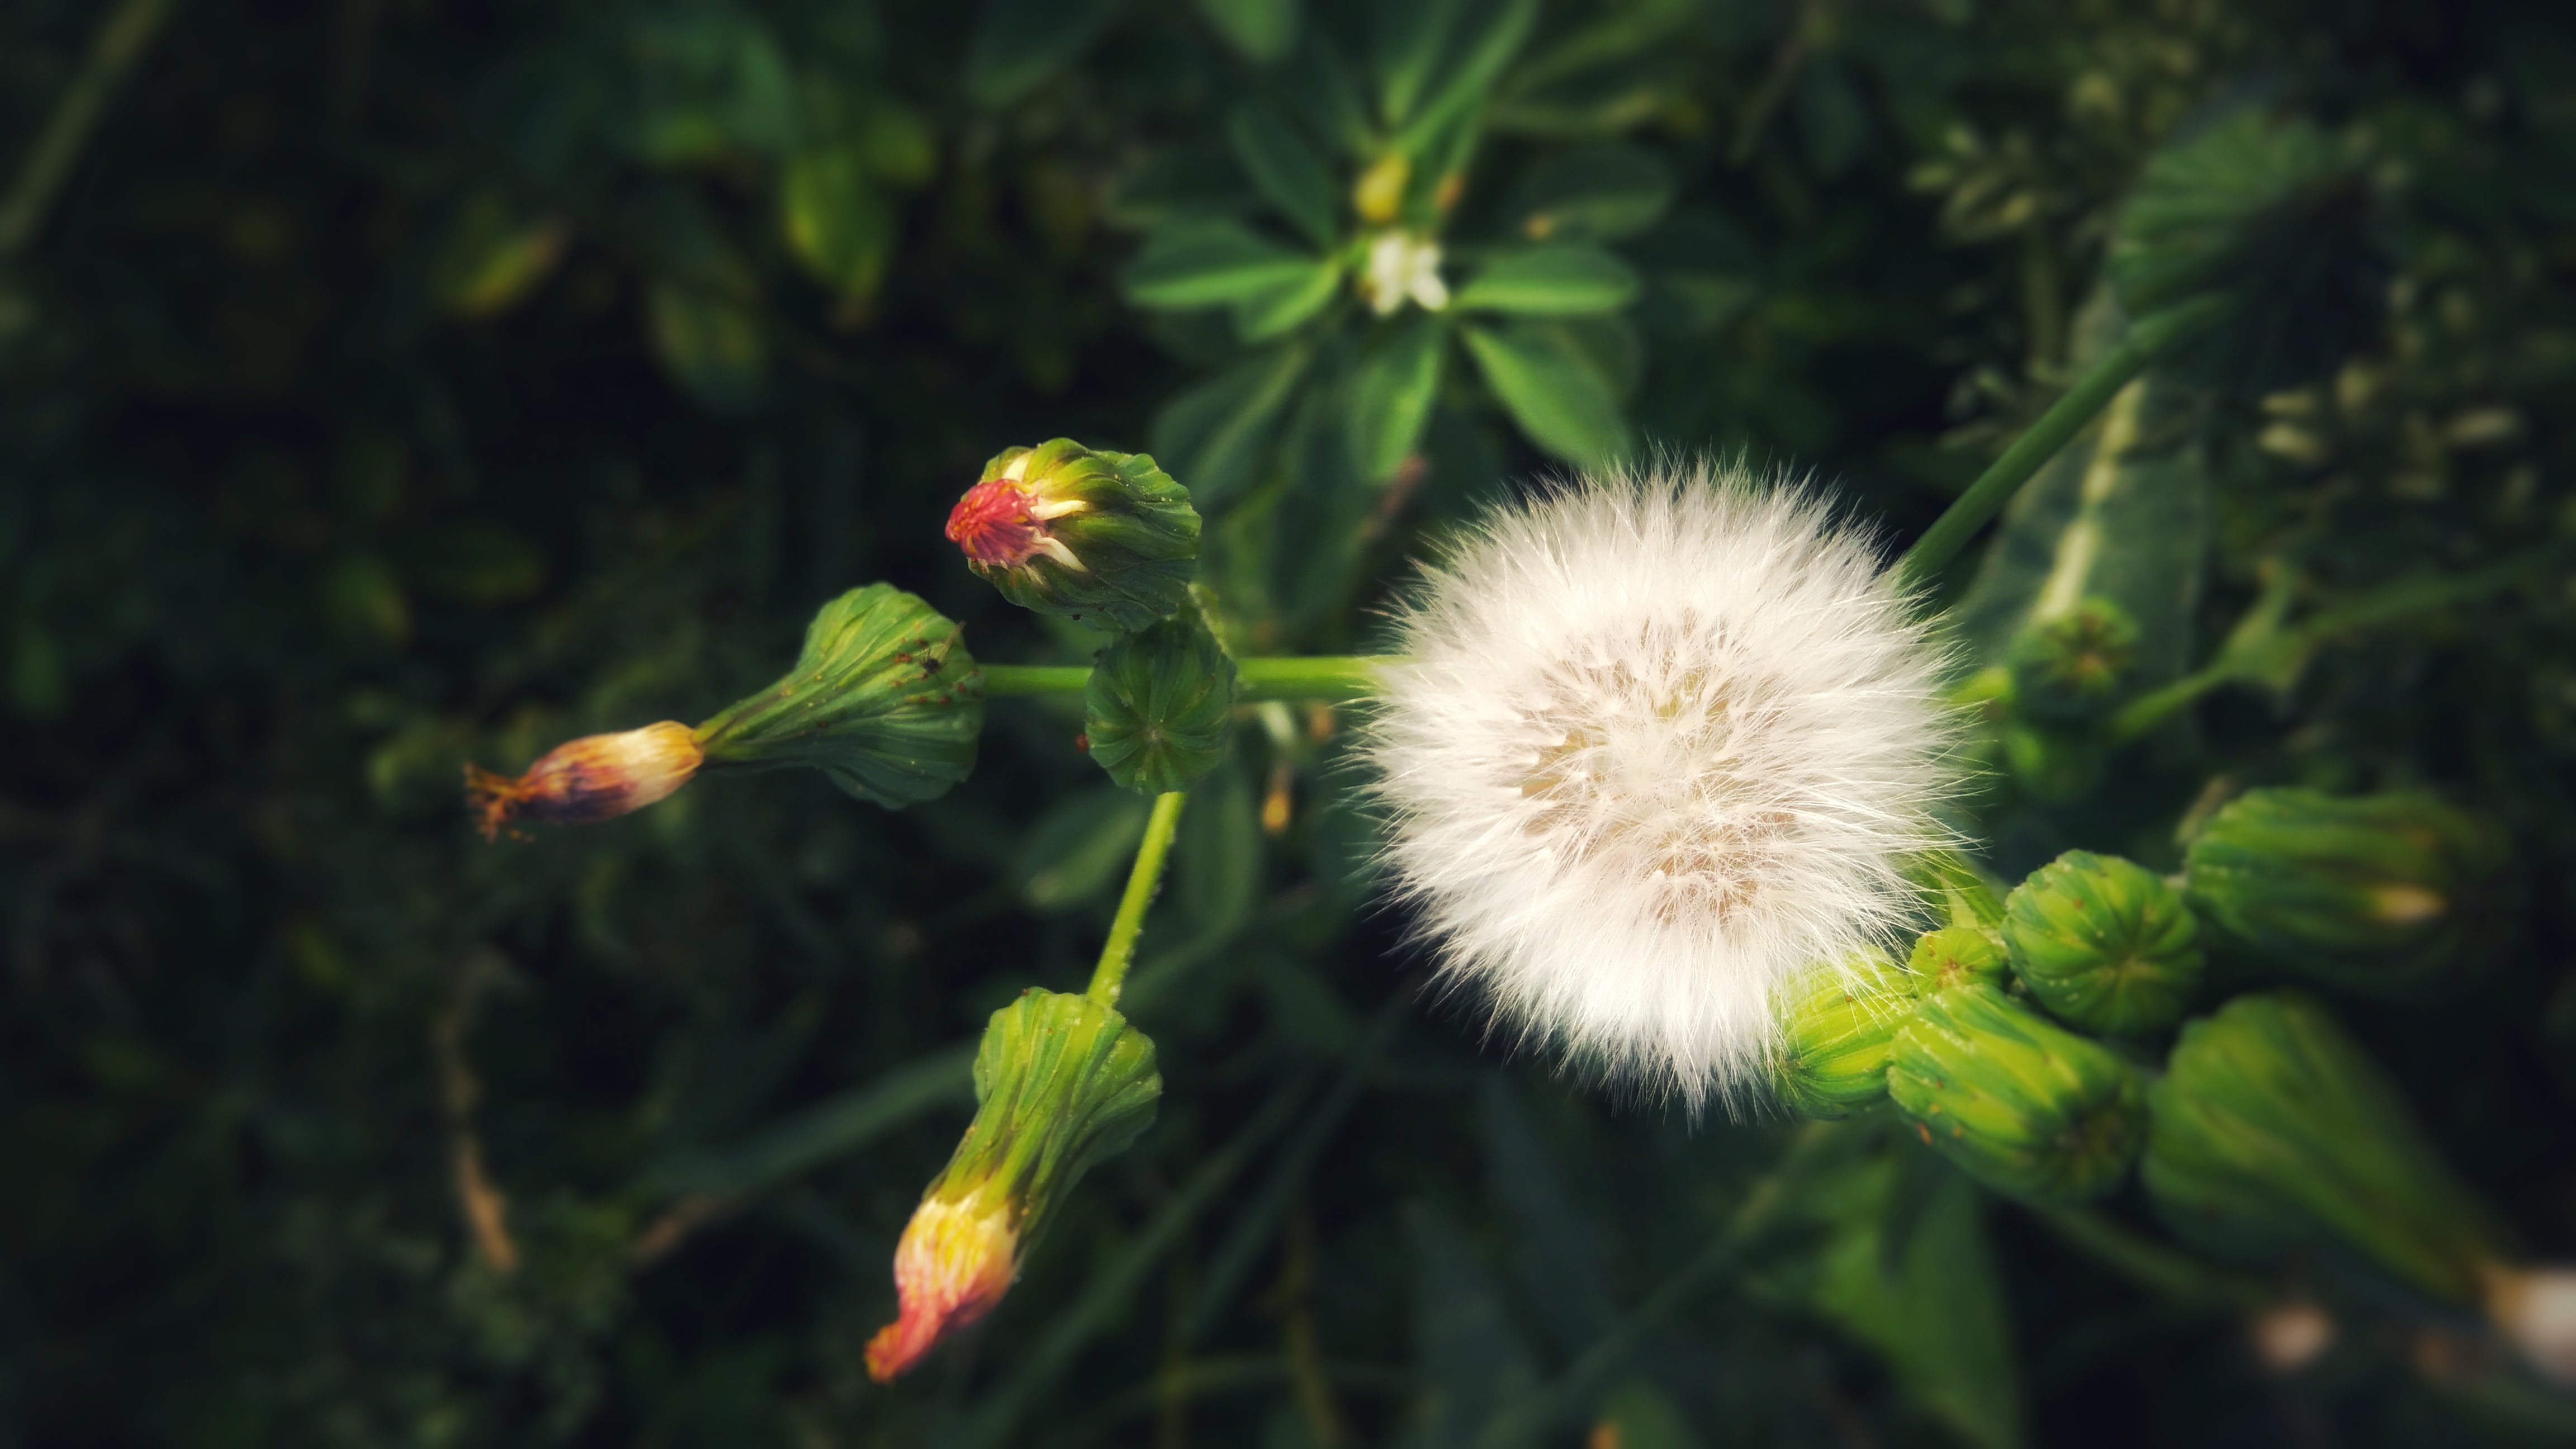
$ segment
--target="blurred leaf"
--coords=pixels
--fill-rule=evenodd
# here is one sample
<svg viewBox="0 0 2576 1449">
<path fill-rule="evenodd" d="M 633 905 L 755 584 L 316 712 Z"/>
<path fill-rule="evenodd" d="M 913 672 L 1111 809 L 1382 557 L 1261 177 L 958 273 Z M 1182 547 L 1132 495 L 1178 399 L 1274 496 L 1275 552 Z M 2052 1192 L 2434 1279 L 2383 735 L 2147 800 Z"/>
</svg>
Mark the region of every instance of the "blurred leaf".
<svg viewBox="0 0 2576 1449">
<path fill-rule="evenodd" d="M 440 247 L 433 271 L 433 287 L 443 306 L 462 317 L 485 318 L 506 312 L 530 296 L 551 273 L 563 254 L 568 231 L 558 219 L 516 213 L 497 197 L 483 196 L 468 204 Z"/>
<path fill-rule="evenodd" d="M 1143 830 L 1150 803 L 1127 790 L 1105 785 L 1068 794 L 1046 810 L 1027 831 L 1015 871 L 1021 896 L 1031 908 L 1045 913 L 1064 910 L 1098 897 L 1124 876 Z"/>
<path fill-rule="evenodd" d="M 1287 56 L 1295 41 L 1302 0 L 1195 0 L 1202 15 L 1243 55 L 1257 63 L 1268 64 Z"/>
<path fill-rule="evenodd" d="M 1475 1449 L 1482 1428 L 1501 1407 L 1527 1396 L 1540 1380 L 1528 1346 L 1514 1328 L 1500 1291 L 1453 1222 L 1426 1203 L 1407 1204 L 1404 1222 L 1416 1272 L 1413 1300 L 1415 1361 L 1423 1383 L 1407 1431 L 1398 1442 L 1406 1449 Z"/>
<path fill-rule="evenodd" d="M 1514 192 L 1515 227 L 1530 240 L 1606 241 L 1632 236 L 1653 226 L 1669 208 L 1675 185 L 1669 168 L 1650 152 L 1621 144 L 1550 151 L 1534 164 Z"/>
<path fill-rule="evenodd" d="M 1610 1430 L 1606 1436 L 1596 1427 L 1591 1439 L 1596 1444 L 1606 1438 L 1615 1449 L 1701 1449 L 1705 1442 L 1691 1430 L 1688 1420 L 1672 1399 L 1648 1380 L 1633 1378 L 1608 1395 L 1599 1422 Z"/>
<path fill-rule="evenodd" d="M 1610 1333 L 1617 1320 L 1598 1231 L 1576 1202 L 1564 1177 L 1532 1123 L 1518 1087 L 1501 1076 L 1487 1076 L 1479 1085 L 1479 1116 L 1489 1192 L 1512 1224 L 1516 1275 L 1546 1337 L 1563 1353 L 1576 1353 Z"/>
<path fill-rule="evenodd" d="M 663 1193 L 736 1195 L 768 1190 L 838 1157 L 853 1153 L 881 1136 L 945 1106 L 973 1104 L 971 1066 L 974 1050 L 971 1044 L 942 1050 L 901 1065 L 867 1084 L 819 1101 L 727 1148 L 672 1158 L 650 1166 L 645 1181 Z"/>
<path fill-rule="evenodd" d="M 967 94 L 979 105 L 994 109 L 1017 102 L 1078 58 L 1106 28 L 1118 10 L 1119 0 L 985 0 L 968 46 L 965 76 Z"/>
<path fill-rule="evenodd" d="M 640 157 L 664 165 L 697 165 L 721 160 L 731 153 L 772 154 L 787 147 L 795 134 L 794 99 L 789 70 L 772 35 L 745 11 L 725 6 L 654 11 L 639 9 L 630 19 L 625 42 L 634 67 L 635 97 L 629 136 Z"/>
<path fill-rule="evenodd" d="M 1419 442 L 1437 399 L 1448 336 L 1447 324 L 1434 313 L 1412 312 L 1384 333 L 1363 360 L 1353 382 L 1349 414 L 1352 457 L 1361 475 L 1373 483 L 1392 478 Z"/>
<path fill-rule="evenodd" d="M 1386 119 L 1397 127 L 1393 150 L 1418 159 L 1433 154 L 1436 142 L 1452 127 L 1463 125 L 1525 43 L 1534 27 L 1538 8 L 1537 0 L 1464 0 L 1464 4 L 1435 0 L 1424 8 L 1443 12 L 1444 19 L 1469 6 L 1480 12 L 1465 23 L 1466 48 L 1453 65 L 1446 67 L 1436 90 L 1416 109 L 1402 114 L 1390 106 Z"/>
<path fill-rule="evenodd" d="M 1259 889 L 1264 853 L 1254 793 L 1239 759 L 1230 760 L 1194 784 L 1178 831 L 1172 868 L 1177 902 L 1184 917 L 1197 931 L 1213 935 L 1231 933 L 1248 917 Z"/>
<path fill-rule="evenodd" d="M 839 146 L 800 153 L 790 160 L 780 186 L 781 228 L 793 254 L 814 278 L 845 298 L 864 298 L 874 293 L 889 263 L 895 235 L 895 209 L 869 177 L 868 161 L 855 147 Z"/>
<path fill-rule="evenodd" d="M 1565 316 L 1614 311 L 1636 299 L 1640 280 L 1629 265 L 1607 250 L 1578 244 L 1551 244 L 1505 252 L 1490 262 L 1457 292 L 1452 303 L 1458 310 L 1487 310 L 1541 316 Z"/>
<path fill-rule="evenodd" d="M 495 521 L 462 521 L 411 531 L 399 543 L 402 572 L 430 595 L 488 607 L 525 598 L 537 592 L 544 582 L 544 558 L 523 533 Z"/>
<path fill-rule="evenodd" d="M 370 553 L 349 553 L 335 559 L 324 570 L 322 581 L 322 608 L 331 628 L 347 643 L 399 647 L 408 641 L 412 625 L 410 607 L 395 570 L 382 558 Z"/>
<path fill-rule="evenodd" d="M 1194 505 L 1204 511 L 1243 490 L 1267 457 L 1268 447 L 1288 402 L 1312 357 L 1310 348 L 1290 343 L 1258 353 L 1166 404 L 1154 426 L 1151 452 L 1172 476 L 1190 490 Z"/>
<path fill-rule="evenodd" d="M 1310 263 L 1306 272 L 1295 283 L 1282 285 L 1265 294 L 1236 303 L 1233 310 L 1238 335 L 1248 344 L 1266 341 L 1297 327 L 1330 305 L 1341 289 L 1343 276 L 1339 265 L 1327 260 Z"/>
<path fill-rule="evenodd" d="M 1495 329 L 1469 325 L 1460 331 L 1485 380 L 1526 435 L 1542 448 L 1579 466 L 1598 466 L 1625 454 L 1630 439 L 1612 382 L 1567 331 L 1547 324 L 1514 322 Z"/>
<path fill-rule="evenodd" d="M 1174 223 L 1156 230 L 1124 272 L 1124 285 L 1131 300 L 1142 306 L 1180 308 L 1233 304 L 1263 305 L 1282 293 L 1296 293 L 1312 286 L 1319 268 L 1330 264 L 1259 235 L 1232 221 L 1202 218 Z"/>
<path fill-rule="evenodd" d="M 695 284 L 655 280 L 647 290 L 647 316 L 650 338 L 656 354 L 673 379 L 702 406 L 719 413 L 735 413 L 749 407 L 760 395 L 768 364 L 767 340 L 758 319 L 746 306 Z"/>
<path fill-rule="evenodd" d="M 1826 1253 L 1818 1305 L 1848 1331 L 1883 1354 L 1907 1392 L 1966 1442 L 1987 1449 L 2013 1449 L 2025 1441 L 2019 1371 L 2000 1286 L 1981 1220 L 1981 1197 L 1965 1178 L 1947 1171 L 1927 1202 L 1920 1205 L 1901 1244 L 1890 1243 L 1886 1219 L 1896 1164 L 1883 1158 L 1848 1175 L 1835 1199 L 1840 1222 Z"/>
<path fill-rule="evenodd" d="M 1319 247 L 1331 249 L 1339 239 L 1333 178 L 1323 160 L 1271 109 L 1258 103 L 1238 107 L 1229 119 L 1228 133 L 1236 155 L 1265 197 Z"/>
</svg>

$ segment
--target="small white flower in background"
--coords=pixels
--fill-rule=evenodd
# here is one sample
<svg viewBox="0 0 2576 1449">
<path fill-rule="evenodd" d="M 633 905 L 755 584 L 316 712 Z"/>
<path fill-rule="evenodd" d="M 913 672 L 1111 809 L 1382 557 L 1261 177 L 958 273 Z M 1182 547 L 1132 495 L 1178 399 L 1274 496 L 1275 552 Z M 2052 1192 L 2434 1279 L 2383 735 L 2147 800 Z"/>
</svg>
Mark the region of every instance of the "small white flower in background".
<svg viewBox="0 0 2576 1449">
<path fill-rule="evenodd" d="M 1392 315 L 1408 298 L 1427 310 L 1438 311 L 1447 305 L 1450 294 L 1439 274 L 1441 248 L 1426 236 L 1399 231 L 1390 231 L 1380 234 L 1371 245 L 1362 289 L 1376 315 Z"/>
<path fill-rule="evenodd" d="M 1438 562 L 1396 614 L 1403 662 L 1389 666 L 1367 748 L 1390 829 L 1387 857 L 1450 981 L 1482 995 L 1498 1028 L 1622 1084 L 1697 1107 L 1751 1085 L 1776 1034 L 1774 1002 L 1808 973 L 1890 940 L 1918 910 L 1899 866 L 1906 855 L 1948 841 L 1932 814 L 1952 782 L 1952 719 L 1941 699 L 1944 654 L 1861 533 L 1836 524 L 1817 496 L 1706 462 L 1588 481 L 1494 512 Z"/>
</svg>

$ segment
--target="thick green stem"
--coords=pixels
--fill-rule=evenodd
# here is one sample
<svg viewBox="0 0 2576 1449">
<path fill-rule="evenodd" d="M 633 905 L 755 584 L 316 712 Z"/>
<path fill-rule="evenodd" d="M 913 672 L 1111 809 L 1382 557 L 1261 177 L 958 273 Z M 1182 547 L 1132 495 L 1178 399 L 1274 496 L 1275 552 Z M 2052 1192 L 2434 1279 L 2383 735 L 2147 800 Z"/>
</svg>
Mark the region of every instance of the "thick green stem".
<svg viewBox="0 0 2576 1449">
<path fill-rule="evenodd" d="M 1132 960 L 1148 906 L 1157 888 L 1174 837 L 1185 797 L 1183 791 L 1161 793 L 1156 799 L 1108 937 L 1086 992 L 1089 997 L 1104 1006 L 1115 1007 Z"/>
<path fill-rule="evenodd" d="M 2216 298 L 2179 306 L 2133 323 L 2120 343 L 2111 349 L 1982 474 L 1897 562 L 1899 584 L 1912 590 L 1928 583 L 2052 456 L 2065 446 L 2162 352 L 2219 317 L 2225 305 Z"/>
<path fill-rule="evenodd" d="M 1240 699 L 1247 701 L 1306 699 L 1345 702 L 1367 698 L 1377 692 L 1379 668 L 1393 661 L 1387 656 L 1257 657 L 1239 661 Z M 981 664 L 987 697 L 1083 693 L 1091 672 L 1088 666 L 1038 666 Z"/>
</svg>

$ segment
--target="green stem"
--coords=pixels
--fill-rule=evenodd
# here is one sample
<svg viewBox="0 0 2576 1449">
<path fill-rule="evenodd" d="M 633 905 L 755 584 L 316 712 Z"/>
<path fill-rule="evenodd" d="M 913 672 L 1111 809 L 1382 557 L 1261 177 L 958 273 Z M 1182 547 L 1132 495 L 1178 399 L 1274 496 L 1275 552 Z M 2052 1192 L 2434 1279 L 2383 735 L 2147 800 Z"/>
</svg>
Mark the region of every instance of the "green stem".
<svg viewBox="0 0 2576 1449">
<path fill-rule="evenodd" d="M 1086 994 L 1103 1006 L 1115 1007 L 1132 960 L 1148 906 L 1158 886 L 1185 799 L 1184 792 L 1172 791 L 1157 796 L 1115 917 Z"/>
<path fill-rule="evenodd" d="M 125 0 L 99 30 L 87 60 L 60 99 L 27 156 L 5 201 L 0 203 L 0 258 L 22 250 L 33 238 L 55 196 L 73 168 L 116 85 L 157 35 L 171 7 L 171 0 Z"/>
<path fill-rule="evenodd" d="M 2133 323 L 2121 341 L 2107 353 L 1987 469 L 1898 561 L 1896 568 L 1901 586 L 1918 589 L 1934 577 L 2049 459 L 2053 457 L 2161 353 L 2218 318 L 2226 305 L 2215 298 L 2178 306 Z"/>
<path fill-rule="evenodd" d="M 1387 656 L 1256 657 L 1238 662 L 1241 701 L 1308 699 L 1347 702 L 1366 698 L 1378 692 L 1378 670 L 1393 660 Z M 982 665 L 987 697 L 1082 694 L 1091 674 L 1089 666 Z"/>
</svg>

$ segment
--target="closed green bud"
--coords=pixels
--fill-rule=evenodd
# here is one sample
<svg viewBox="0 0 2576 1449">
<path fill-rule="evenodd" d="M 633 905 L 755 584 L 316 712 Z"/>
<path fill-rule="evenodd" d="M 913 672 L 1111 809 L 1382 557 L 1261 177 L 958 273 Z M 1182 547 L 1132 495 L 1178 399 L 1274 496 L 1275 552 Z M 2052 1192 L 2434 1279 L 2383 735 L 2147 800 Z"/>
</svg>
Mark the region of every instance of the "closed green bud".
<svg viewBox="0 0 2576 1449">
<path fill-rule="evenodd" d="M 2195 917 L 2178 894 L 2158 876 L 2124 859 L 2070 850 L 2026 879 L 2006 898 L 2003 936 L 2013 969 L 2039 1004 L 2063 1020 L 2089 1030 L 2115 1036 L 2139 1036 L 2161 1031 L 2181 1019 L 2205 965 Z"/>
<path fill-rule="evenodd" d="M 959 499 L 946 525 L 946 536 L 961 546 L 973 571 L 994 584 L 1010 601 L 1036 611 L 1085 621 L 1119 632 L 1135 632 L 1178 610 L 1186 600 L 1198 553 L 1200 521 L 1185 490 L 1145 455 L 1090 450 L 1064 438 L 1035 447 L 1007 449 L 988 463 L 979 482 Z"/>
<path fill-rule="evenodd" d="M 901 1314 L 866 1347 L 869 1371 L 882 1382 L 905 1372 L 946 1335 L 988 1313 L 1007 1290 L 1055 1204 L 1093 1164 L 1124 1149 L 1153 1122 L 1162 1087 L 1153 1044 L 1114 1010 L 1085 997 L 1032 989 L 992 1015 L 972 1069 L 979 1110 L 945 1169 L 930 1185 L 897 1247 L 895 1266 Z"/>
<path fill-rule="evenodd" d="M 1221 762 L 1231 727 L 1237 668 L 1215 637 L 1198 619 L 1186 613 L 1115 641 L 1101 651 L 1086 687 L 1086 741 L 1090 755 L 1119 785 L 1150 795 L 1181 789 Z"/>
<path fill-rule="evenodd" d="M 1976 926 L 1950 926 L 1926 933 L 1915 942 L 1908 964 L 1922 991 L 1929 992 L 1973 985 L 2004 986 L 2007 962 L 2004 948 L 1991 930 Z"/>
<path fill-rule="evenodd" d="M 895 808 L 936 798 L 972 771 L 983 720 L 983 681 L 957 625 L 913 595 L 879 582 L 851 591 L 825 605 L 812 620 L 796 665 L 772 686 L 727 708 L 696 730 L 709 767 L 814 767 L 854 796 Z"/>
<path fill-rule="evenodd" d="M 1925 1142 L 1970 1176 L 2001 1193 L 2036 1201 L 2070 1203 L 2097 1197 L 2114 1188 L 2137 1152 L 2144 1129 L 2143 1089 L 2136 1069 L 2104 1046 L 2057 1027 L 1990 986 L 1970 986 L 1928 994 L 1896 1035 L 1889 1070 L 1889 1095 Z"/>
<path fill-rule="evenodd" d="M 1845 1118 L 1885 1100 L 1892 1038 L 1911 1010 L 1914 979 L 1885 959 L 1869 956 L 1842 968 L 1815 968 L 1795 989 L 1782 1015 L 1782 1042 L 1772 1067 L 1777 1094 L 1792 1109 L 1810 1118 Z"/>
<path fill-rule="evenodd" d="M 2188 848 L 2185 873 L 2191 902 L 2221 937 L 2327 981 L 2365 988 L 2396 988 L 2423 979 L 2457 957 L 2490 910 L 2507 858 L 2506 842 L 2487 824 L 2420 791 L 2342 798 L 2296 787 L 2253 790 L 2220 810 Z"/>
<path fill-rule="evenodd" d="M 2182 1029 L 2164 1077 L 2148 1091 L 2151 1127 L 2141 1176 L 2158 1211 L 2177 1235 L 2211 1252 L 2260 1261 L 2323 1248 L 2355 1256 L 2436 1298 L 2465 1305 L 2476 1300 L 2497 1240 L 2486 1210 L 2441 1159 L 2388 1079 L 2319 1004 L 2294 992 L 2242 996 Z"/>
<path fill-rule="evenodd" d="M 2031 623 L 2014 641 L 2007 652 L 2015 706 L 2035 719 L 2076 723 L 2101 716 L 2126 692 L 2134 678 L 2139 631 L 2128 613 L 2108 598 L 2089 597 L 2067 612 Z"/>
</svg>

